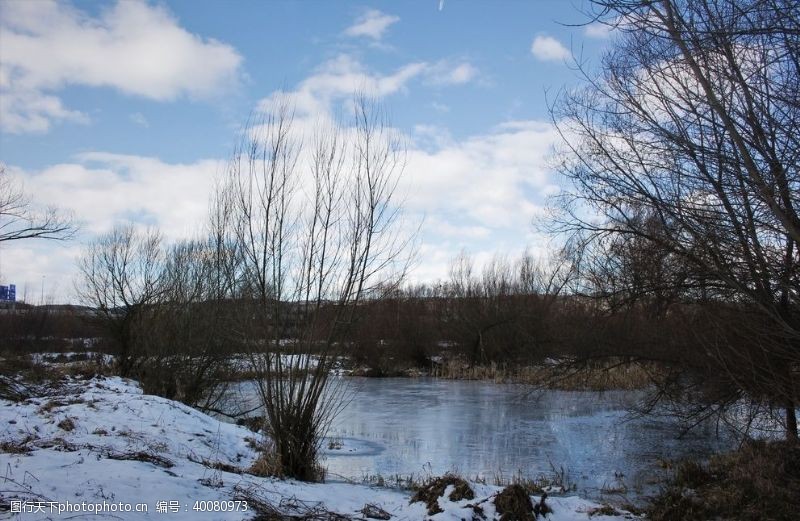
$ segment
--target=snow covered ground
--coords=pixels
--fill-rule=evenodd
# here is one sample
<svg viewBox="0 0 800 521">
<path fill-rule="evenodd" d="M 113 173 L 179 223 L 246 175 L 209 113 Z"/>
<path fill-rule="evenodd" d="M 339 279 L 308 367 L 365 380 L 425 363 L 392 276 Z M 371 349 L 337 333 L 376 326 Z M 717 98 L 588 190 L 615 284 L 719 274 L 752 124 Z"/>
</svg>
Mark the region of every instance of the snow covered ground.
<svg viewBox="0 0 800 521">
<path fill-rule="evenodd" d="M 343 483 L 312 484 L 271 478 L 260 478 L 244 473 L 258 455 L 253 447 L 254 434 L 243 427 L 221 422 L 182 404 L 159 397 L 143 394 L 135 382 L 118 378 L 97 378 L 90 380 L 71 380 L 55 395 L 16 403 L 0 400 L 0 519 L 213 519 L 228 520 L 253 518 L 260 508 L 274 508 L 289 516 L 328 511 L 356 519 L 368 519 L 367 514 L 388 512 L 393 520 L 449 520 L 474 519 L 473 504 L 480 504 L 486 519 L 499 519 L 491 499 L 502 489 L 482 484 L 471 484 L 476 496 L 473 500 L 449 501 L 447 492 L 438 501 L 443 512 L 430 516 L 423 502 L 410 503 L 411 492 Z M 577 497 L 553 497 L 546 499 L 553 511 L 547 518 L 553 520 L 585 520 L 598 505 Z M 344 439 L 341 450 L 363 450 Z M 619 514 L 598 519 L 623 519 L 631 517 Z"/>
</svg>

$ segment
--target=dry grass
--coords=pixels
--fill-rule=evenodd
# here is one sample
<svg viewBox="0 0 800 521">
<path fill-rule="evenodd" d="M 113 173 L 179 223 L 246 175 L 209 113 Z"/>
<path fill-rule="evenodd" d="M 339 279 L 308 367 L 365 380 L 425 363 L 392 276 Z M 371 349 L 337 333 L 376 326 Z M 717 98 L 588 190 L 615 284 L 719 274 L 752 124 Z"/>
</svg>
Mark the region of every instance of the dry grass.
<svg viewBox="0 0 800 521">
<path fill-rule="evenodd" d="M 242 500 L 247 502 L 248 508 L 256 514 L 251 521 L 351 521 L 357 519 L 364 519 L 364 517 L 353 517 L 337 513 L 326 509 L 321 503 L 316 501 L 310 502 L 301 501 L 295 497 L 282 498 L 277 504 L 270 499 L 270 492 L 261 486 L 251 483 L 239 483 L 234 488 L 234 500 Z"/>
<path fill-rule="evenodd" d="M 71 405 L 80 404 L 85 403 L 83 399 L 79 398 L 74 398 L 67 400 L 57 400 L 53 399 L 48 401 L 40 407 L 38 411 L 40 414 L 52 412 L 54 409 Z"/>
<path fill-rule="evenodd" d="M 73 419 L 68 417 L 60 421 L 57 425 L 59 428 L 67 432 L 72 432 L 75 428 L 75 423 Z"/>
<path fill-rule="evenodd" d="M 375 519 L 379 520 L 388 521 L 392 516 L 391 514 L 377 505 L 367 503 L 360 511 L 366 519 Z"/>
<path fill-rule="evenodd" d="M 677 466 L 672 481 L 663 493 L 654 500 L 648 511 L 648 517 L 654 521 L 667 521 L 713 519 L 760 521 L 787 521 L 796 519 L 800 510 L 800 444 L 788 442 L 753 442 L 736 451 L 713 457 L 709 463 L 683 462 Z"/>
<path fill-rule="evenodd" d="M 105 455 L 108 459 L 130 461 L 137 461 L 146 462 L 164 468 L 170 468 L 174 466 L 173 462 L 166 458 L 157 454 L 142 451 L 124 452 L 119 452 L 109 449 L 105 453 Z"/>
<path fill-rule="evenodd" d="M 32 449 L 27 444 L 34 439 L 31 437 L 26 437 L 25 439 L 19 440 L 12 440 L 0 441 L 0 453 L 15 454 L 26 454 L 32 452 Z"/>
<path fill-rule="evenodd" d="M 220 461 L 210 460 L 203 458 L 199 458 L 191 454 L 186 457 L 191 462 L 200 464 L 209 469 L 228 473 L 241 474 L 246 473 L 243 469 L 234 465 Z"/>
<path fill-rule="evenodd" d="M 605 504 L 600 506 L 590 509 L 587 513 L 589 517 L 600 516 L 618 516 L 622 514 L 617 510 L 608 504 Z"/>
<path fill-rule="evenodd" d="M 0 399 L 18 402 L 31 398 L 41 398 L 58 394 L 67 384 L 70 377 L 81 379 L 110 374 L 110 368 L 100 359 L 90 358 L 86 360 L 65 365 L 61 364 L 44 364 L 33 361 L 30 355 L 6 352 L 1 354 L 2 364 L 0 371 Z"/>
<path fill-rule="evenodd" d="M 521 383 L 550 389 L 599 391 L 620 389 L 624 390 L 641 389 L 652 383 L 652 375 L 657 372 L 657 368 L 637 362 L 624 364 L 611 360 L 588 367 L 573 367 L 566 364 L 560 364 L 529 366 L 517 364 L 496 364 L 472 366 L 456 359 L 451 359 L 433 369 L 432 376 L 447 379 L 492 381 L 498 383 Z"/>
<path fill-rule="evenodd" d="M 500 521 L 535 521 L 536 515 L 534 512 L 534 508 L 527 490 L 520 485 L 510 485 L 502 490 L 495 498 L 494 502 L 497 512 L 501 514 Z M 542 505 L 544 505 L 544 499 L 542 499 Z"/>
<path fill-rule="evenodd" d="M 454 487 L 448 498 L 450 501 L 460 501 L 464 499 L 474 499 L 475 495 L 469 485 L 464 479 L 452 474 L 445 474 L 447 475 L 432 479 L 418 488 L 410 502 L 425 502 L 429 515 L 434 515 L 443 511 L 438 504 L 438 499 L 444 495 L 446 489 L 451 485 Z"/>
<path fill-rule="evenodd" d="M 283 474 L 279 459 L 273 450 L 264 450 L 254 462 L 246 472 L 257 477 L 281 477 Z"/>
<path fill-rule="evenodd" d="M 534 478 L 527 477 L 519 471 L 517 473 L 508 475 L 501 473 L 495 473 L 492 477 L 490 482 L 493 486 L 506 487 L 513 485 L 519 485 L 530 495 L 540 495 L 545 493 L 554 491 L 559 492 L 573 491 L 577 490 L 577 484 L 571 481 L 568 471 L 562 465 L 557 469 L 552 462 L 548 462 L 552 471 L 548 474 L 543 473 Z M 487 484 L 487 480 L 476 477 L 473 481 Z"/>
<path fill-rule="evenodd" d="M 245 472 L 258 477 L 273 477 L 286 478 L 287 474 L 281 463 L 280 458 L 274 446 L 270 443 L 265 444 L 263 443 L 257 447 L 261 454 Z M 326 477 L 326 469 L 315 461 L 312 470 L 312 479 L 309 481 L 320 482 L 324 482 Z"/>
</svg>

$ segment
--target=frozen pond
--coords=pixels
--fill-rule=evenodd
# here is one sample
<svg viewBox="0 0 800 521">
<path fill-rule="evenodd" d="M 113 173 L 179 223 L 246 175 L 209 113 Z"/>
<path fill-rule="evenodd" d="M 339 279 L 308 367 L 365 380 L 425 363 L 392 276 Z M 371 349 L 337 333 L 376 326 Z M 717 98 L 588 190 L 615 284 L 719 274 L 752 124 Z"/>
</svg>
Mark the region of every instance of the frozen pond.
<svg viewBox="0 0 800 521">
<path fill-rule="evenodd" d="M 552 475 L 553 469 L 563 468 L 580 493 L 596 498 L 602 490 L 628 488 L 628 497 L 635 498 L 653 491 L 649 484 L 659 471 L 659 459 L 675 459 L 688 456 L 706 456 L 714 451 L 730 447 L 732 442 L 729 436 L 718 437 L 713 425 L 704 426 L 679 439 L 680 427 L 668 421 L 638 419 L 626 420 L 627 408 L 636 398 L 636 393 L 619 391 L 602 393 L 559 391 L 528 394 L 525 387 L 484 382 L 427 379 L 383 379 L 349 378 L 355 391 L 352 399 L 335 421 L 330 436 L 337 448 L 329 449 L 326 442 L 324 465 L 328 468 L 329 479 L 344 478 L 360 481 L 380 475 L 389 482 L 396 476 L 439 474 L 455 471 L 468 477 L 485 477 L 490 483 L 497 474 L 507 477 L 518 474 L 530 478 Z"/>
</svg>

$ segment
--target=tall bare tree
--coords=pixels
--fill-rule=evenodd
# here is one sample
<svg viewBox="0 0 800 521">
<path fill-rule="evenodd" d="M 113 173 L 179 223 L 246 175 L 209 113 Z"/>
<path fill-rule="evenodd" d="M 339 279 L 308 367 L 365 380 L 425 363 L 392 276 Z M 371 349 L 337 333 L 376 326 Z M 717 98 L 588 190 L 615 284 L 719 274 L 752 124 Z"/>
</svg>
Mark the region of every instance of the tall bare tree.
<svg viewBox="0 0 800 521">
<path fill-rule="evenodd" d="M 787 0 L 594 0 L 600 19 L 616 28 L 611 50 L 605 55 L 598 74 L 587 72 L 585 88 L 563 93 L 552 111 L 564 139 L 561 169 L 573 185 L 559 197 L 559 230 L 576 233 L 572 238 L 596 254 L 583 256 L 604 269 L 594 271 L 595 291 L 610 296 L 655 300 L 668 304 L 704 303 L 694 342 L 685 346 L 708 372 L 725 376 L 723 385 L 715 390 L 714 402 L 731 404 L 745 399 L 782 406 L 787 437 L 796 438 L 800 366 L 800 218 L 797 211 L 800 203 L 800 79 L 800 3 Z M 667 317 L 669 306 L 661 305 L 656 313 Z M 676 353 L 670 361 L 679 364 L 682 354 Z"/>
<path fill-rule="evenodd" d="M 315 478 L 318 447 L 329 423 L 343 403 L 344 384 L 328 377 L 338 360 L 338 349 L 345 333 L 358 316 L 360 302 L 397 286 L 406 265 L 399 262 L 407 243 L 400 239 L 396 227 L 400 211 L 393 196 L 404 165 L 404 151 L 380 109 L 364 96 L 355 97 L 353 126 L 320 121 L 307 136 L 294 119 L 290 99 L 245 128 L 245 137 L 231 159 L 224 184 L 212 211 L 218 228 L 226 230 L 220 237 L 232 267 L 226 270 L 230 288 L 250 308 L 236 328 L 242 335 L 242 343 L 249 346 L 250 367 L 258 374 L 257 385 L 267 416 L 267 431 L 274 446 L 280 473 L 300 479 Z"/>
</svg>

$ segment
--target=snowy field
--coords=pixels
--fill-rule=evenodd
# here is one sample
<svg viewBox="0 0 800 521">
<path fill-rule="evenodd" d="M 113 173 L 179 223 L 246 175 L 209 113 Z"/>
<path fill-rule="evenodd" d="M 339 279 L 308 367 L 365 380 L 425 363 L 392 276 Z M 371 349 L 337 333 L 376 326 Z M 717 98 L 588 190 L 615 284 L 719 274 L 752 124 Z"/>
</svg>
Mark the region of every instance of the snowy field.
<svg viewBox="0 0 800 521">
<path fill-rule="evenodd" d="M 135 382 L 118 378 L 97 378 L 87 381 L 71 380 L 56 395 L 15 403 L 0 400 L 0 484 L 0 519 L 251 519 L 262 509 L 274 509 L 286 515 L 300 516 L 331 511 L 351 519 L 365 519 L 388 512 L 393 520 L 445 520 L 476 519 L 472 505 L 480 504 L 485 519 L 500 519 L 491 501 L 501 488 L 474 483 L 475 500 L 450 501 L 448 491 L 438 501 L 442 512 L 431 516 L 422 502 L 411 503 L 408 491 L 342 483 L 312 484 L 252 476 L 244 472 L 258 455 L 253 447 L 254 434 L 248 429 L 219 421 L 179 403 L 143 393 Z M 553 512 L 546 517 L 554 521 L 586 519 L 597 504 L 575 497 L 550 497 L 546 500 Z M 625 519 L 631 516 L 617 515 L 598 519 Z"/>
</svg>

